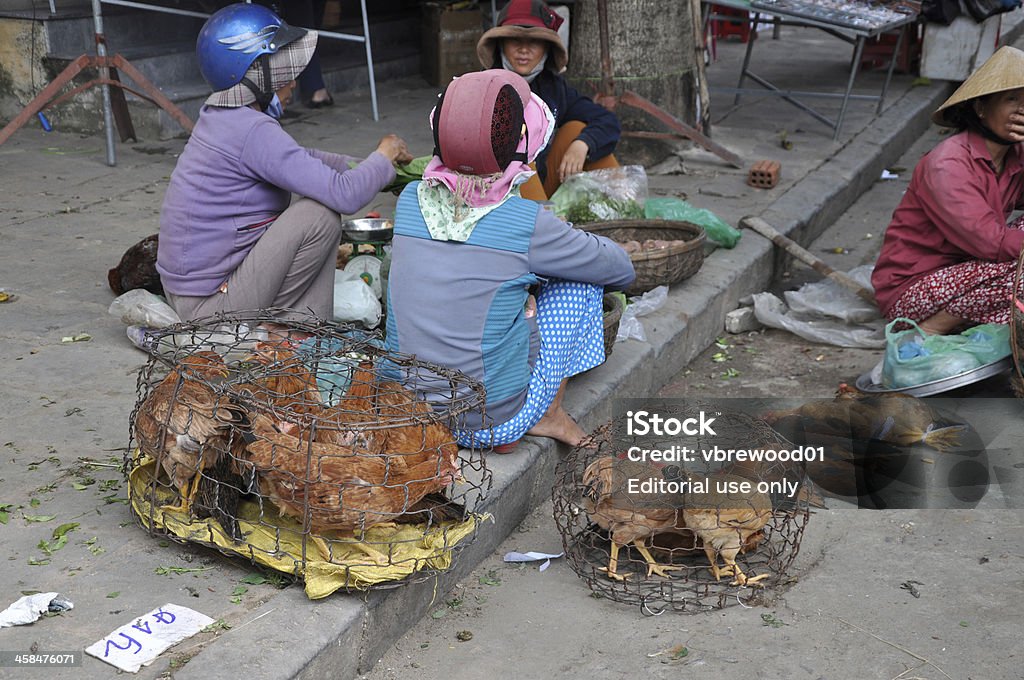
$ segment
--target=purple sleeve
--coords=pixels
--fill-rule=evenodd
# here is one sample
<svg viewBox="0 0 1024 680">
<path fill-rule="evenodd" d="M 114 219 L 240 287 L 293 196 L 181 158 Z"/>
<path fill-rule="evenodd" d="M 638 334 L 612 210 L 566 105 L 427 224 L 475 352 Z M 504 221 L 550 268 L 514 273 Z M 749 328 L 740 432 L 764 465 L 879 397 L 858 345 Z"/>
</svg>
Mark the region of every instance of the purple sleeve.
<svg viewBox="0 0 1024 680">
<path fill-rule="evenodd" d="M 374 152 L 355 168 L 341 171 L 302 147 L 274 121 L 269 119 L 255 126 L 248 137 L 241 154 L 241 162 L 256 176 L 265 181 L 292 192 L 314 200 L 342 214 L 356 214 L 375 197 L 380 190 L 394 179 L 395 171 L 390 161 L 380 153 Z M 340 154 L 327 154 L 332 162 L 342 159 Z"/>
<path fill-rule="evenodd" d="M 345 172 L 352 169 L 353 165 L 357 165 L 366 159 L 353 157 L 343 154 L 334 153 L 306 147 L 306 150 L 313 156 L 339 172 Z"/>
</svg>

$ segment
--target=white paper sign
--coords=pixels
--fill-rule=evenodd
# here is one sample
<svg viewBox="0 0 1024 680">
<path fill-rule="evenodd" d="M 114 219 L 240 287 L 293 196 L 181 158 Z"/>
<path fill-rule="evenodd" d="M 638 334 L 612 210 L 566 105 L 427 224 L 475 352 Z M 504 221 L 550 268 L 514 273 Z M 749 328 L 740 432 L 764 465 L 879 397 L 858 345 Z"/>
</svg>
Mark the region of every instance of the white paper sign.
<svg viewBox="0 0 1024 680">
<path fill-rule="evenodd" d="M 152 611 L 117 629 L 104 638 L 87 648 L 85 652 L 121 669 L 133 673 L 154 660 L 166 649 L 180 641 L 192 636 L 215 621 L 206 615 L 184 607 L 169 603 Z"/>
</svg>

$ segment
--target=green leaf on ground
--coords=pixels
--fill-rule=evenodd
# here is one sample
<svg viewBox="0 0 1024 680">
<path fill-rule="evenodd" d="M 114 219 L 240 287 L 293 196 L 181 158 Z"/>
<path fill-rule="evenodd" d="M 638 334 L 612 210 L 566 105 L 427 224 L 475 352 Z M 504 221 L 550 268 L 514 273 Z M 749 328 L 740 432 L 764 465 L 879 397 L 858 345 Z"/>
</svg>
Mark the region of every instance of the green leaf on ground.
<svg viewBox="0 0 1024 680">
<path fill-rule="evenodd" d="M 232 626 L 223 619 L 218 619 L 218 620 L 210 624 L 203 628 L 200 632 L 213 632 L 219 630 L 230 630 Z"/>
<path fill-rule="evenodd" d="M 252 585 L 259 585 L 267 583 L 268 579 L 264 576 L 258 573 L 253 572 L 249 574 L 240 580 L 240 583 Z"/>
<path fill-rule="evenodd" d="M 494 586 L 500 586 L 502 582 L 500 578 L 495 570 L 489 570 L 487 574 L 479 576 L 479 582 L 481 585 Z"/>
<path fill-rule="evenodd" d="M 53 538 L 58 539 L 65 536 L 68 532 L 74 531 L 81 525 L 76 522 L 63 523 L 55 529 L 52 534 Z"/>
<path fill-rule="evenodd" d="M 39 523 L 51 521 L 57 517 L 53 515 L 29 515 L 23 514 L 24 519 L 28 522 L 39 522 Z"/>
<path fill-rule="evenodd" d="M 195 573 L 203 572 L 212 570 L 214 567 L 205 567 L 191 568 L 167 566 L 160 566 L 155 569 L 154 572 L 159 575 Z"/>
</svg>

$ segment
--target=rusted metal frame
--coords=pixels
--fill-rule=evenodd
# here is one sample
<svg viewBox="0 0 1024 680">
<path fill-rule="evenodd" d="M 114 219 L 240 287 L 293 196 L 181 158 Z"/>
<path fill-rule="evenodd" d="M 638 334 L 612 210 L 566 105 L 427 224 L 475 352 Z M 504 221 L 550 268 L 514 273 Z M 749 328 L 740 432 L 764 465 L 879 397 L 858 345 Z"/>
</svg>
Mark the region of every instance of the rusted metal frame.
<svg viewBox="0 0 1024 680">
<path fill-rule="evenodd" d="M 109 89 L 113 116 L 122 143 L 129 141 L 138 141 L 134 126 L 128 109 L 126 97 L 116 68 L 110 68 L 108 71 L 110 79 L 115 88 Z"/>
<path fill-rule="evenodd" d="M 81 55 L 73 61 L 31 101 L 25 107 L 11 122 L 0 131 L 0 144 L 4 143 L 12 134 L 23 126 L 39 112 L 64 101 L 77 94 L 96 85 L 113 85 L 121 89 L 126 90 L 162 108 L 187 131 L 191 132 L 194 126 L 193 121 L 130 63 L 119 54 L 112 56 L 101 57 L 89 55 Z M 58 97 L 58 93 L 86 68 L 103 68 L 118 69 L 130 78 L 142 92 L 111 78 L 97 78 L 77 87 Z"/>
<path fill-rule="evenodd" d="M 690 139 L 709 151 L 715 154 L 734 167 L 743 168 L 744 166 L 741 160 L 737 155 L 714 142 L 705 135 L 665 111 L 649 100 L 631 91 L 625 91 L 619 99 L 619 103 L 644 111 L 678 134 Z"/>
<path fill-rule="evenodd" d="M 14 133 L 45 107 L 46 103 L 53 97 L 88 65 L 91 58 L 87 55 L 81 55 L 70 64 L 34 98 L 25 106 L 23 110 L 0 131 L 0 146 Z"/>
<path fill-rule="evenodd" d="M 148 102 L 155 104 L 149 96 L 129 86 L 112 79 L 108 79 L 96 78 L 74 88 L 62 94 L 44 105 L 41 110 L 45 110 L 59 105 L 72 98 L 76 95 L 92 87 L 104 84 L 117 86 Z"/>
</svg>

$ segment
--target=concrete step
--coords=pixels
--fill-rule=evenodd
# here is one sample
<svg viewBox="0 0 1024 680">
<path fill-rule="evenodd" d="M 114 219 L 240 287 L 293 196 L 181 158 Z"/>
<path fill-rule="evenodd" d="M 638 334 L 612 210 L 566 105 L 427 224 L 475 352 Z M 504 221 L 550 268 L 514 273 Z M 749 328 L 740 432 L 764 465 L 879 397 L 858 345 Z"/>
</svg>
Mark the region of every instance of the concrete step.
<svg viewBox="0 0 1024 680">
<path fill-rule="evenodd" d="M 133 122 L 140 139 L 165 139 L 185 134 L 180 126 L 164 111 L 129 94 L 129 107 Z M 336 62 L 332 57 L 323 62 L 323 75 L 328 88 L 336 98 L 351 93 L 364 94 L 369 91 L 369 80 L 365 60 L 361 59 L 357 62 Z M 375 54 L 374 68 L 377 83 L 418 74 L 420 61 L 418 49 L 398 46 L 389 50 L 382 50 Z M 161 88 L 164 94 L 194 121 L 198 118 L 200 108 L 211 91 L 204 81 L 197 79 L 190 82 L 174 84 Z M 382 100 L 378 105 L 383 111 L 389 103 Z M 304 110 L 301 103 L 297 101 L 294 105 L 300 111 Z"/>
<path fill-rule="evenodd" d="M 191 34 L 184 28 L 173 30 L 170 38 L 157 40 L 136 40 L 136 28 L 126 29 L 124 36 L 115 32 L 118 24 L 110 23 L 105 32 L 108 37 L 108 53 L 122 55 L 194 121 L 210 91 L 199 73 L 194 40 L 202 23 L 196 23 Z M 415 12 L 392 11 L 381 15 L 379 8 L 371 14 L 370 32 L 376 82 L 413 75 L 419 71 L 419 19 Z M 322 69 L 328 89 L 333 93 L 368 92 L 369 80 L 364 44 L 324 37 L 320 46 Z M 126 93 L 136 130 L 140 137 L 164 139 L 182 134 L 182 129 L 167 113 L 129 93 Z M 81 53 L 74 46 L 80 35 L 74 40 L 68 38 L 51 44 L 51 52 L 47 58 L 53 73 L 57 73 Z M 58 30 L 67 36 L 84 31 L 87 22 L 91 31 L 91 13 L 87 16 L 64 20 Z M 363 26 L 356 16 L 331 31 L 361 36 Z M 155 15 L 151 13 L 135 13 L 134 24 Z M 83 108 L 83 115 L 95 118 L 95 107 Z M 95 120 L 81 122 L 84 129 L 95 129 Z M 61 123 L 66 126 L 75 126 L 66 118 Z M 161 20 L 172 15 L 160 14 Z M 143 23 L 152 26 L 152 20 Z"/>
<path fill-rule="evenodd" d="M 104 5 L 103 10 L 103 31 L 107 40 L 108 52 L 125 50 L 134 46 L 168 42 L 194 40 L 204 21 L 197 18 Z M 60 2 L 55 16 L 40 15 L 37 20 L 42 20 L 46 28 L 51 53 L 76 56 L 83 53 L 95 54 L 95 27 L 91 6 L 74 5 L 67 7 Z"/>
</svg>

